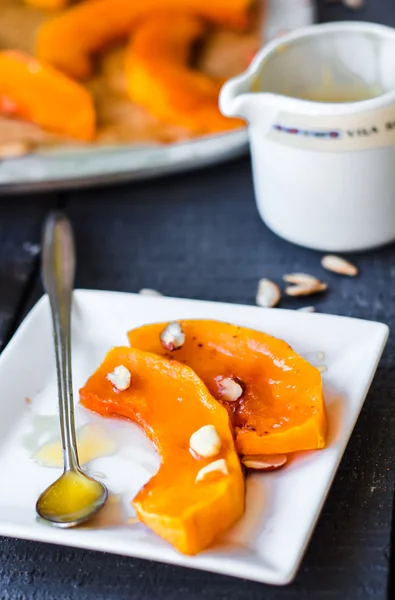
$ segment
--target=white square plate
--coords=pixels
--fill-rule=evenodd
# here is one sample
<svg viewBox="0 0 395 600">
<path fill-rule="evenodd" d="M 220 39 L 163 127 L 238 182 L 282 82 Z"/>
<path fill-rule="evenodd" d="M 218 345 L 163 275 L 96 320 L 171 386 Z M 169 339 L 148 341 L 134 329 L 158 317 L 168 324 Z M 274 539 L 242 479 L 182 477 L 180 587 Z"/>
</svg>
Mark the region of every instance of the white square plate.
<svg viewBox="0 0 395 600">
<path fill-rule="evenodd" d="M 183 557 L 140 523 L 133 523 L 130 501 L 136 492 L 156 471 L 160 460 L 140 430 L 133 423 L 103 419 L 76 405 L 77 429 L 82 430 L 90 422 L 100 429 L 112 449 L 112 455 L 94 459 L 86 466 L 89 472 L 101 475 L 113 496 L 108 504 L 91 525 L 71 530 L 57 529 L 37 521 L 35 513 L 35 502 L 40 492 L 60 474 L 60 469 L 43 466 L 31 458 L 41 446 L 58 437 L 56 383 L 49 305 L 46 298 L 41 299 L 22 324 L 0 358 L 0 534 L 145 558 L 276 584 L 285 584 L 294 577 L 367 393 L 388 335 L 388 327 L 382 324 L 335 316 L 207 302 L 106 292 L 76 291 L 74 299 L 72 335 L 75 397 L 78 404 L 78 389 L 100 363 L 111 346 L 127 345 L 126 330 L 144 323 L 185 318 L 213 318 L 263 330 L 284 339 L 309 360 L 327 367 L 324 377 L 329 426 L 328 446 L 323 451 L 299 454 L 284 469 L 277 472 L 249 476 L 247 488 L 247 509 L 244 517 L 217 546 L 194 557 Z"/>
</svg>

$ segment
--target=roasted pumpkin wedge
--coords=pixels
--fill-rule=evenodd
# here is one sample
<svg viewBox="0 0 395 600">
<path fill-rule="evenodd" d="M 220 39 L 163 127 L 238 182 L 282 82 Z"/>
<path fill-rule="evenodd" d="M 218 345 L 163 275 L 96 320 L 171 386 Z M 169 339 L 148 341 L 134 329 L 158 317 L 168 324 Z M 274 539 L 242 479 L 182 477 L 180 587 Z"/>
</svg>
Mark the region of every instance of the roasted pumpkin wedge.
<svg viewBox="0 0 395 600">
<path fill-rule="evenodd" d="M 125 417 L 139 424 L 154 443 L 163 461 L 158 472 L 135 497 L 133 504 L 141 521 L 181 552 L 187 554 L 195 554 L 204 549 L 231 526 L 244 512 L 244 481 L 241 466 L 235 449 L 227 412 L 209 393 L 205 385 L 189 367 L 168 359 L 136 349 L 126 348 L 114 348 L 107 355 L 103 363 L 80 391 L 81 403 L 86 407 L 104 416 L 116 416 Z"/>
<path fill-rule="evenodd" d="M 85 141 L 89 141 L 93 139 L 95 131 L 95 112 L 92 99 L 88 91 L 79 84 L 53 68 L 25 54 L 15 51 L 0 51 L 0 114 L 33 122 L 50 131 Z"/>
<path fill-rule="evenodd" d="M 159 11 L 184 12 L 195 14 L 215 23 L 242 29 L 248 24 L 248 16 L 251 0 L 211 0 L 207 2 L 199 0 L 142 0 L 138 2 L 131 0 L 93 0 L 73 6 L 45 22 L 38 31 L 36 52 L 39 58 L 47 61 L 74 78 L 81 79 L 88 77 L 91 72 L 91 57 L 107 45 L 129 35 L 146 16 Z"/>
<path fill-rule="evenodd" d="M 297 451 L 323 448 L 325 444 L 326 426 L 326 417 L 320 373 L 289 346 L 286 342 L 261 332 L 213 320 L 184 320 L 170 325 L 165 323 L 146 325 L 130 331 L 128 335 L 131 346 L 158 354 L 190 366 L 204 382 L 213 396 L 227 407 L 235 429 L 236 447 L 241 455 L 285 454 Z"/>
<path fill-rule="evenodd" d="M 47 10 L 55 10 L 62 9 L 70 3 L 69 0 L 25 0 L 25 3 L 29 5 L 40 9 Z"/>
<path fill-rule="evenodd" d="M 241 127 L 246 124 L 240 119 L 228 119 L 221 114 L 218 107 L 218 93 L 223 82 L 193 70 L 189 65 L 191 46 L 205 34 L 206 26 L 202 20 L 195 16 L 167 14 L 150 18 L 141 25 L 132 37 L 126 53 L 126 79 L 128 95 L 135 103 L 145 107 L 152 114 L 162 121 L 184 127 L 196 133 L 204 134 Z"/>
</svg>

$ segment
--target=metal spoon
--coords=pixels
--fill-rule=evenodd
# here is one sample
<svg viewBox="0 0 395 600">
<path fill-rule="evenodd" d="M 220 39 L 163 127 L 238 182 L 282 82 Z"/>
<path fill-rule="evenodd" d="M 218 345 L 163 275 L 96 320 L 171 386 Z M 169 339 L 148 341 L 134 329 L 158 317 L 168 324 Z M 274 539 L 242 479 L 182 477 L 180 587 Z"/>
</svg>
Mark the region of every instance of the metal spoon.
<svg viewBox="0 0 395 600">
<path fill-rule="evenodd" d="M 72 292 L 75 272 L 75 255 L 73 235 L 70 223 L 63 214 L 57 212 L 49 215 L 44 227 L 43 237 L 42 270 L 43 285 L 49 297 L 52 314 L 58 387 L 58 396 L 61 438 L 63 451 L 64 469 L 63 475 L 44 491 L 37 500 L 36 509 L 39 516 L 60 527 L 70 527 L 75 526 L 87 520 L 105 504 L 108 493 L 105 486 L 82 472 L 79 465 L 75 432 L 73 395 L 72 388 L 70 330 Z"/>
</svg>

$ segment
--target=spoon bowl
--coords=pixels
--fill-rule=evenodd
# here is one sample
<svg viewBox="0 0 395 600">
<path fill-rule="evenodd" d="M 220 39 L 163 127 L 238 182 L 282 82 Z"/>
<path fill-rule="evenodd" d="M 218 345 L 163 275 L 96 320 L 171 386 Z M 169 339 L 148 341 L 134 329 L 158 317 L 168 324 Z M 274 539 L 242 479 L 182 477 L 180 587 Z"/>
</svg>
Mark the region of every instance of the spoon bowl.
<svg viewBox="0 0 395 600">
<path fill-rule="evenodd" d="M 79 470 L 70 470 L 65 472 L 41 494 L 37 501 L 36 510 L 40 517 L 60 527 L 66 528 L 78 525 L 86 521 L 104 505 L 107 499 L 108 493 L 106 487 L 98 481 L 89 477 Z"/>
</svg>

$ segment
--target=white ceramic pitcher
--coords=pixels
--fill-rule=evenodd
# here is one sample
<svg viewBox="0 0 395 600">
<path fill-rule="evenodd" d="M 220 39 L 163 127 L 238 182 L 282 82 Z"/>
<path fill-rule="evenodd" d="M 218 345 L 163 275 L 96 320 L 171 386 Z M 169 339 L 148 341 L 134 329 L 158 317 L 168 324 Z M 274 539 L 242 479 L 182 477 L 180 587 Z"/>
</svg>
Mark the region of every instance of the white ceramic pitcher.
<svg viewBox="0 0 395 600">
<path fill-rule="evenodd" d="M 260 51 L 246 72 L 225 83 L 220 95 L 220 108 L 225 115 L 242 117 L 248 121 L 257 206 L 262 218 L 272 230 L 289 241 L 319 250 L 348 251 L 367 249 L 395 240 L 395 29 L 374 24 L 346 22 L 312 26 L 273 41 Z"/>
</svg>

